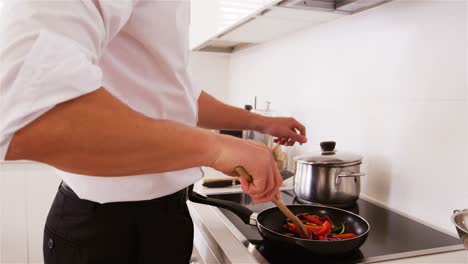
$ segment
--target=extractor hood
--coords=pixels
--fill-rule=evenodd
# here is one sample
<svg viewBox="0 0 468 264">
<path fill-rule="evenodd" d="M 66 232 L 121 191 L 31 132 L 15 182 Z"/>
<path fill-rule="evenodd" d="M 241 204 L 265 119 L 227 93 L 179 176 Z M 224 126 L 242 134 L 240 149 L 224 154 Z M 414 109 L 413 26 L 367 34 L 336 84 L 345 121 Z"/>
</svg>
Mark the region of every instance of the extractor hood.
<svg viewBox="0 0 468 264">
<path fill-rule="evenodd" d="M 349 12 L 352 13 L 360 12 L 367 9 L 372 8 L 377 6 L 392 1 L 390 0 L 284 0 L 279 3 L 279 6 L 281 6 L 290 8 L 314 10 L 335 11 Z"/>
<path fill-rule="evenodd" d="M 193 50 L 200 51 L 231 53 L 244 48 L 284 36 L 290 33 L 320 25 L 342 17 L 351 15 L 377 6 L 393 0 L 271 0 L 270 4 L 265 6 L 261 9 L 246 17 L 233 25 L 218 33 L 210 39 L 202 43 L 194 45 Z"/>
</svg>

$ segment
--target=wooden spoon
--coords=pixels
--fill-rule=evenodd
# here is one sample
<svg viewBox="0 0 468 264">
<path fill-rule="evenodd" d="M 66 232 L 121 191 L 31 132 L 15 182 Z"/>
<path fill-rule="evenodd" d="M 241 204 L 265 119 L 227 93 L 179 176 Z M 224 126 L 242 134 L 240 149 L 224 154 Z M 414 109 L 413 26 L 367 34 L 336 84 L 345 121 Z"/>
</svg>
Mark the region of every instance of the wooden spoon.
<svg viewBox="0 0 468 264">
<path fill-rule="evenodd" d="M 309 236 L 309 234 L 306 228 L 300 219 L 286 207 L 280 199 L 275 195 L 272 199 L 272 201 L 280 210 L 286 217 L 292 220 L 292 221 L 299 229 L 307 239 Z M 241 166 L 239 166 L 234 169 L 239 175 L 239 176 L 243 178 L 249 182 L 252 182 L 253 180 L 252 176 Z"/>
</svg>

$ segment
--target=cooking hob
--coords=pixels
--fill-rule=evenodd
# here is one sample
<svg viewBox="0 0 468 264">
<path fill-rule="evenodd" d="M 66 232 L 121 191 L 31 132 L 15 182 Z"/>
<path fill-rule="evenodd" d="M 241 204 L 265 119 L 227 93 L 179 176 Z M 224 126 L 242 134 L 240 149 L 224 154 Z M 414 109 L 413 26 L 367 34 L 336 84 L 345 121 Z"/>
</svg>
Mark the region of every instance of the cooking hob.
<svg viewBox="0 0 468 264">
<path fill-rule="evenodd" d="M 219 208 L 227 219 L 241 234 L 239 238 L 259 262 L 278 263 L 291 263 L 309 261 L 324 263 L 370 263 L 380 261 L 452 251 L 462 250 L 463 247 L 458 239 L 436 230 L 389 210 L 364 200 L 360 198 L 354 206 L 347 208 L 341 208 L 360 215 L 368 221 L 371 227 L 368 238 L 359 250 L 344 256 L 334 257 L 320 257 L 299 249 L 278 247 L 263 240 L 256 227 L 245 224 L 234 214 L 227 210 Z M 275 205 L 271 203 L 253 204 L 250 197 L 242 193 L 231 194 L 209 195 L 210 197 L 237 202 L 249 208 L 255 212 L 259 212 Z M 282 201 L 287 205 L 298 203 L 292 192 L 287 191 L 282 194 Z"/>
</svg>

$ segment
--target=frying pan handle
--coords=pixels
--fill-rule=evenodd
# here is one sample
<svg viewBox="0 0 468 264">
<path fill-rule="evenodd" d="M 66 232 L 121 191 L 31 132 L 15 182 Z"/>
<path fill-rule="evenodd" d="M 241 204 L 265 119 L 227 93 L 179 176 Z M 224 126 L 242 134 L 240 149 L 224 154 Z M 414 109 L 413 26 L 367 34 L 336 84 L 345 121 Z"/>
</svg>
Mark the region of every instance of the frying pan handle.
<svg viewBox="0 0 468 264">
<path fill-rule="evenodd" d="M 238 216 L 244 223 L 251 225 L 256 225 L 256 221 L 255 213 L 251 210 L 237 203 L 220 199 L 213 198 L 207 197 L 191 190 L 190 189 L 188 197 L 191 202 L 202 204 L 210 205 L 226 209 L 232 212 Z"/>
</svg>

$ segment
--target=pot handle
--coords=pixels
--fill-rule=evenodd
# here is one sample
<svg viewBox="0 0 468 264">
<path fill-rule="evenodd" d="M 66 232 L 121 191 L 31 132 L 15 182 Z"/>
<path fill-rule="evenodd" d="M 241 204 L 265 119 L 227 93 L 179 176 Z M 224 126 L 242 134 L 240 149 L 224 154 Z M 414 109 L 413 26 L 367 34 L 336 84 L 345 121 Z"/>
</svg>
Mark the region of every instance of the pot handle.
<svg viewBox="0 0 468 264">
<path fill-rule="evenodd" d="M 344 172 L 340 172 L 336 177 L 335 183 L 338 184 L 341 182 L 341 178 L 348 177 L 362 177 L 366 175 L 365 173 L 356 173 Z"/>
<path fill-rule="evenodd" d="M 192 202 L 202 204 L 210 205 L 226 209 L 237 215 L 244 223 L 251 225 L 256 225 L 256 213 L 249 209 L 237 203 L 220 199 L 212 198 L 202 195 L 194 191 L 193 192 L 193 185 L 192 188 L 189 188 L 188 199 Z"/>
</svg>

